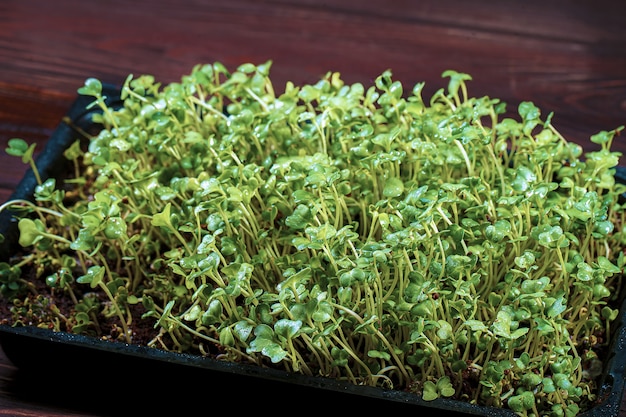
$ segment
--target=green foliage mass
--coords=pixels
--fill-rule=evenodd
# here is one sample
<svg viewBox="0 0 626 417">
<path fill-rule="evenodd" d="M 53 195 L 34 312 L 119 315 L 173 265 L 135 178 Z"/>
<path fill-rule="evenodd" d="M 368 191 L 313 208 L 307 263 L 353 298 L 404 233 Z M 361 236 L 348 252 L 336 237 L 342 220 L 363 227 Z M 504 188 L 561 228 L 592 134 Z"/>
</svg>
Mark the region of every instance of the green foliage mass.
<svg viewBox="0 0 626 417">
<path fill-rule="evenodd" d="M 81 170 L 70 199 L 53 178 L 38 185 L 35 204 L 13 200 L 2 207 L 22 207 L 26 215 L 19 222 L 21 244 L 32 252 L 0 268 L 3 296 L 19 299 L 30 286 L 21 277 L 20 270 L 32 264 L 49 286 L 75 298 L 75 313 L 65 317 L 46 309 L 55 329 L 98 335 L 101 317 L 117 317 L 120 339 L 133 343 L 131 307 L 142 305 L 143 317 L 154 319 L 155 335 L 151 347 L 209 355 L 375 386 L 413 391 L 427 400 L 449 397 L 478 404 L 509 408 L 522 415 L 572 416 L 596 400 L 596 373 L 587 371 L 600 360 L 594 347 L 605 344 L 618 311 L 614 308 L 623 269 L 624 211 L 619 198 L 625 188 L 613 178 L 620 154 L 609 150 L 617 129 L 592 136 L 599 149 L 584 155 L 579 145 L 566 141 L 532 102 L 521 102 L 514 117 L 507 117 L 505 102 L 489 97 L 469 97 L 467 90 L 469 75 L 447 70 L 443 76 L 449 83 L 426 101 L 422 96 L 423 82 L 408 91 L 385 70 L 371 86 L 345 84 L 338 73 L 328 73 L 312 86 L 287 83 L 281 95 L 274 92 L 269 63 L 244 65 L 231 72 L 219 63 L 197 66 L 179 82 L 163 86 L 151 76 L 128 77 L 122 88 L 123 108 L 107 108 L 100 81 L 90 78 L 78 92 L 93 97 L 94 121 L 104 127 L 83 150 L 74 145 L 66 154 Z M 8 150 L 29 162 L 32 150 L 17 138 Z M 106 295 L 106 304 L 88 296 L 97 290 Z"/>
</svg>

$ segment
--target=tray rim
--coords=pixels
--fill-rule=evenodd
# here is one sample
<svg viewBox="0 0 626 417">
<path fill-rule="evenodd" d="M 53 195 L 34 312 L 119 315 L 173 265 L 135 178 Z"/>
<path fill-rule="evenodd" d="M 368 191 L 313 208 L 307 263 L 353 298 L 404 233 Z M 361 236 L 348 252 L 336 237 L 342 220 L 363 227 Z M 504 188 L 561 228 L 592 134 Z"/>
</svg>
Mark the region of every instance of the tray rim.
<svg viewBox="0 0 626 417">
<path fill-rule="evenodd" d="M 76 348 L 90 354 L 104 353 L 113 355 L 117 357 L 136 358 L 153 363 L 156 367 L 160 364 L 177 366 L 182 370 L 189 368 L 215 376 L 221 373 L 227 373 L 257 380 L 270 381 L 302 387 L 358 396 L 383 401 L 389 405 L 394 403 L 415 406 L 417 410 L 452 412 L 464 415 L 500 416 L 517 416 L 511 410 L 472 404 L 463 401 L 440 398 L 430 401 L 425 401 L 418 395 L 402 391 L 362 385 L 355 385 L 348 382 L 320 376 L 309 376 L 273 368 L 263 367 L 252 364 L 218 360 L 214 358 L 191 354 L 166 351 L 161 349 L 115 341 L 103 340 L 95 337 L 54 331 L 33 326 L 12 326 L 0 324 L 0 344 L 9 360 L 17 366 L 19 370 L 30 372 L 40 372 L 48 369 L 41 368 L 42 360 L 32 361 L 32 357 L 26 357 L 20 347 L 24 344 L 35 345 L 45 343 L 52 343 L 62 347 Z"/>
</svg>

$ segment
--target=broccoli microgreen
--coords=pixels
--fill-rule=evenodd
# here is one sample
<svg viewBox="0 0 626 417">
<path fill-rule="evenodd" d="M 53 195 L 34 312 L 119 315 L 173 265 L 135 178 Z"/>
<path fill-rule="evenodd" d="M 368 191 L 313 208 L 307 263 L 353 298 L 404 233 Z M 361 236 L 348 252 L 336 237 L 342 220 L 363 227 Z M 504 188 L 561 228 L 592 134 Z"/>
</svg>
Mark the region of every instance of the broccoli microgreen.
<svg viewBox="0 0 626 417">
<path fill-rule="evenodd" d="M 178 82 L 163 86 L 150 75 L 127 78 L 122 88 L 123 107 L 108 108 L 100 81 L 90 78 L 78 92 L 94 98 L 94 122 L 103 126 L 83 150 L 77 141 L 65 154 L 79 176 L 67 182 L 78 188 L 70 199 L 54 180 L 38 181 L 35 203 L 9 200 L 0 209 L 20 207 L 20 240 L 25 255 L 0 266 L 0 294 L 14 299 L 15 322 L 29 321 L 59 330 L 103 336 L 101 322 L 117 318 L 118 338 L 133 343 L 131 306 L 141 305 L 144 318 L 154 319 L 155 333 L 150 347 L 208 355 L 219 350 L 219 357 L 363 384 L 412 391 L 427 401 L 442 397 L 511 409 L 521 415 L 569 416 L 593 404 L 597 396 L 597 374 L 588 371 L 598 360 L 597 347 L 606 343 L 618 311 L 614 308 L 624 264 L 624 211 L 620 196 L 626 189 L 613 178 L 620 154 L 610 150 L 612 140 L 624 127 L 598 133 L 590 139 L 602 149 L 584 154 L 580 146 L 566 141 L 532 102 L 519 103 L 517 119 L 505 116 L 506 104 L 495 98 L 469 96 L 467 85 L 472 76 L 450 70 L 442 74 L 449 82 L 427 101 L 422 98 L 423 82 L 408 90 L 386 70 L 369 86 L 344 83 L 339 74 L 330 72 L 313 85 L 287 84 L 279 94 L 270 80 L 270 63 L 242 65 L 232 72 L 219 63 L 196 66 Z M 56 292 L 70 294 L 77 307 L 66 316 L 49 306 L 55 303 L 27 296 L 34 289 L 20 274 L 28 266 Z M 33 166 L 33 146 L 12 138 L 7 151 Z M 100 301 L 92 296 L 97 289 L 105 296 Z"/>
</svg>

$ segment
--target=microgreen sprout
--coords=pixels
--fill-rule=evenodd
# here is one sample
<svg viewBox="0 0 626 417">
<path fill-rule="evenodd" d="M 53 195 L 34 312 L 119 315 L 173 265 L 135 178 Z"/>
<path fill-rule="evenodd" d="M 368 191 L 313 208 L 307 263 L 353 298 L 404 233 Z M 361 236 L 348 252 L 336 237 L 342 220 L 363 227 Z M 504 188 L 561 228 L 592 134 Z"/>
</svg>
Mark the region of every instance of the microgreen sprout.
<svg viewBox="0 0 626 417">
<path fill-rule="evenodd" d="M 81 177 L 65 182 L 76 187 L 71 191 L 52 180 L 39 181 L 34 203 L 10 200 L 1 209 L 20 207 L 20 240 L 24 254 L 0 265 L 0 295 L 14 299 L 14 323 L 32 322 L 57 329 L 133 342 L 133 312 L 140 308 L 143 319 L 153 320 L 154 334 L 148 345 L 173 351 L 189 352 L 380 387 L 411 391 L 430 401 L 440 397 L 511 409 L 521 415 L 569 416 L 592 405 L 598 396 L 597 372 L 590 372 L 611 334 L 624 264 L 624 208 L 620 196 L 626 189 L 613 178 L 619 157 L 609 146 L 622 127 L 591 137 L 601 150 L 584 154 L 580 146 L 565 140 L 532 102 L 519 103 L 516 118 L 505 117 L 506 105 L 497 98 L 469 96 L 467 84 L 472 77 L 452 70 L 442 73 L 449 83 L 426 101 L 422 98 L 423 82 L 408 90 L 386 70 L 370 85 L 344 83 L 339 74 L 330 72 L 313 85 L 289 84 L 278 94 L 269 77 L 271 61 L 260 65 L 246 64 L 231 72 L 219 63 L 196 66 L 178 82 L 163 86 L 151 76 L 128 77 L 122 88 L 123 107 L 108 108 L 99 80 L 88 79 L 78 92 L 94 98 L 94 121 L 103 127 L 82 149 L 77 141 L 65 154 Z M 76 307 L 67 313 L 53 309 L 54 301 L 32 296 L 34 284 L 21 276 L 28 267 L 57 294 L 71 297 Z M 15 138 L 7 151 L 32 164 L 32 147 Z M 116 337 L 103 333 L 115 321 Z"/>
<path fill-rule="evenodd" d="M 34 151 L 36 147 L 36 143 L 29 144 L 24 140 L 20 138 L 13 138 L 8 140 L 8 146 L 6 149 L 7 154 L 14 156 L 20 157 L 23 163 L 28 164 L 31 168 L 38 184 L 42 184 L 41 178 L 34 159 Z"/>
</svg>

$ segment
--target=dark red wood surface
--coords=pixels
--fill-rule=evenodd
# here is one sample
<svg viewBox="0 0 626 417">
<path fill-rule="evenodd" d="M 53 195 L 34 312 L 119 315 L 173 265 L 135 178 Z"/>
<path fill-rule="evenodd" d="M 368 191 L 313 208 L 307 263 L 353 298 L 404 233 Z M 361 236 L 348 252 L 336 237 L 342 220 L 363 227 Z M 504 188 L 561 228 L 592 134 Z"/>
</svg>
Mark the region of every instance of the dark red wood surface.
<svg viewBox="0 0 626 417">
<path fill-rule="evenodd" d="M 586 150 L 595 149 L 589 138 L 593 133 L 626 125 L 626 2 L 593 0 L 498 0 L 373 1 L 345 0 L 231 0 L 227 1 L 183 0 L 86 1 L 82 0 L 0 0 L 0 201 L 6 200 L 27 168 L 17 159 L 4 154 L 8 139 L 19 136 L 42 147 L 76 96 L 76 91 L 88 76 L 119 85 L 130 74 L 152 74 L 163 83 L 177 81 L 196 64 L 218 61 L 233 69 L 243 63 L 273 61 L 272 76 L 276 90 L 281 90 L 286 82 L 313 83 L 328 71 L 339 71 L 346 82 L 369 84 L 386 68 L 409 89 L 418 82 L 426 81 L 426 96 L 446 85 L 440 74 L 450 68 L 473 76 L 469 86 L 470 95 L 497 97 L 508 103 L 512 113 L 521 101 L 532 101 L 546 114 L 554 112 L 553 123 L 567 139 L 583 145 Z M 88 412 L 72 409 L 72 403 L 49 404 L 38 402 L 36 391 L 26 396 L 12 387 L 15 370 L 5 357 L 0 354 L 0 415 L 33 416 L 98 415 L 96 407 Z M 626 134 L 616 139 L 614 149 L 626 152 Z M 620 415 L 626 416 L 625 405 Z"/>
</svg>

